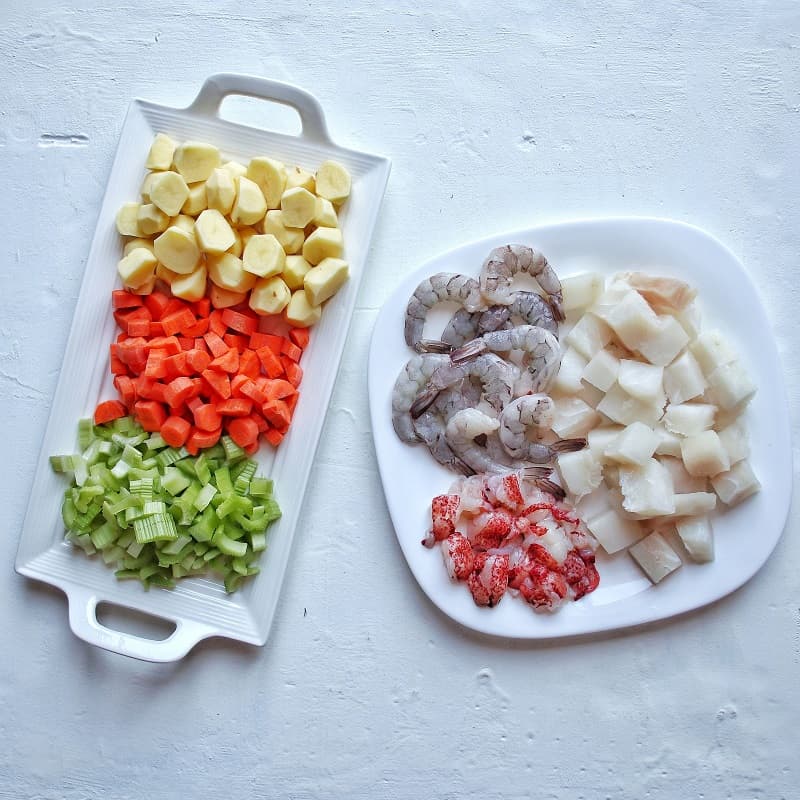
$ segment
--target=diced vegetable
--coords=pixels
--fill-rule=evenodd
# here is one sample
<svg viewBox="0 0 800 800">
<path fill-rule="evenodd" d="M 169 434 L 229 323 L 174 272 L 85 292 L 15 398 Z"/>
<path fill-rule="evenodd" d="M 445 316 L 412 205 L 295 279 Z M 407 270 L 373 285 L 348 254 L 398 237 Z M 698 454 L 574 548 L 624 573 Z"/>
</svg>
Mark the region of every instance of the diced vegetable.
<svg viewBox="0 0 800 800">
<path fill-rule="evenodd" d="M 634 559 L 653 583 L 657 583 L 682 565 L 681 559 L 660 533 L 654 532 L 630 548 L 629 552 Z"/>
</svg>

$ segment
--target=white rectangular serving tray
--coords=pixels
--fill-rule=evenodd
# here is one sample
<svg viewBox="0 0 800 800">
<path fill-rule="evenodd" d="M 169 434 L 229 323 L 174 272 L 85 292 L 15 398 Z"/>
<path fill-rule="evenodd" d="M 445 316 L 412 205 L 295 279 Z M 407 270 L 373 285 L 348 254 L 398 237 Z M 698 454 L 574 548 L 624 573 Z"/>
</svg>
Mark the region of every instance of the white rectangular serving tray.
<svg viewBox="0 0 800 800">
<path fill-rule="evenodd" d="M 25 517 L 15 568 L 21 574 L 59 587 L 68 597 L 70 627 L 84 641 L 125 655 L 151 661 L 172 661 L 183 657 L 199 640 L 216 635 L 264 646 L 275 613 L 305 491 L 341 359 L 375 223 L 390 171 L 389 159 L 336 146 L 330 138 L 321 107 L 311 94 L 290 85 L 247 75 L 221 74 L 208 78 L 192 105 L 181 110 L 134 99 L 126 116 L 96 228 Z M 111 290 L 118 287 L 117 265 L 122 245 L 114 223 L 119 206 L 138 197 L 145 161 L 154 134 L 163 132 L 178 140 L 205 140 L 219 147 L 224 158 L 245 161 L 256 155 L 267 155 L 314 172 L 325 159 L 334 159 L 345 165 L 352 175 L 352 194 L 339 216 L 351 278 L 327 305 L 301 361 L 304 372 L 301 395 L 290 431 L 276 451 L 264 444 L 258 452 L 259 473 L 275 479 L 275 494 L 284 515 L 268 531 L 268 550 L 261 556 L 261 573 L 232 595 L 227 595 L 220 582 L 209 579 L 184 579 L 173 590 L 145 589 L 131 581 L 120 582 L 99 557 L 89 557 L 65 541 L 60 508 L 66 481 L 49 469 L 49 455 L 74 452 L 78 419 L 90 416 L 99 399 L 116 397 L 108 367 L 108 349 L 118 332 L 112 315 Z M 227 95 L 243 95 L 283 104 L 296 110 L 303 126 L 297 137 L 243 126 L 219 118 L 219 107 Z M 97 621 L 96 608 L 99 603 L 114 604 L 170 620 L 177 626 L 168 639 L 153 640 L 108 628 Z"/>
</svg>

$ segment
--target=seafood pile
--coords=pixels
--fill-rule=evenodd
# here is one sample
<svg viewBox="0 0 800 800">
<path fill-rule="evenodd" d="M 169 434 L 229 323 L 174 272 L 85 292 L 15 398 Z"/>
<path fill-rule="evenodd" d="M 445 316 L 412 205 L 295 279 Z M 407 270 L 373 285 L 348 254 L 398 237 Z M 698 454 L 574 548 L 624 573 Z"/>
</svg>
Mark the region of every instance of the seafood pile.
<svg viewBox="0 0 800 800">
<path fill-rule="evenodd" d="M 528 485 L 524 472 L 501 475 L 482 475 L 458 478 L 447 494 L 434 497 L 432 504 L 432 529 L 423 544 L 431 547 L 439 543 L 450 579 L 466 582 L 476 605 L 492 607 L 497 605 L 507 591 L 520 597 L 538 611 L 554 611 L 569 600 L 577 600 L 595 590 L 600 580 L 594 564 L 596 541 L 573 511 L 547 493 Z"/>
<path fill-rule="evenodd" d="M 533 465 L 552 464 L 558 454 L 582 449 L 587 442 L 579 438 L 543 443 L 552 421 L 553 403 L 545 393 L 561 366 L 557 324 L 564 318 L 561 283 L 544 255 L 524 245 L 508 245 L 492 250 L 482 267 L 479 280 L 462 274 L 439 273 L 421 282 L 408 302 L 405 318 L 405 341 L 415 352 L 398 377 L 392 393 L 392 420 L 398 438 L 409 444 L 426 444 L 436 461 L 465 476 L 481 473 L 501 474 Z M 433 307 L 446 301 L 458 307 L 438 341 L 423 338 L 425 319 Z M 544 293 L 512 290 L 512 282 L 516 274 L 528 274 L 536 280 Z M 547 478 L 549 470 L 542 469 L 537 476 L 540 487 L 563 498 L 561 488 Z"/>
</svg>

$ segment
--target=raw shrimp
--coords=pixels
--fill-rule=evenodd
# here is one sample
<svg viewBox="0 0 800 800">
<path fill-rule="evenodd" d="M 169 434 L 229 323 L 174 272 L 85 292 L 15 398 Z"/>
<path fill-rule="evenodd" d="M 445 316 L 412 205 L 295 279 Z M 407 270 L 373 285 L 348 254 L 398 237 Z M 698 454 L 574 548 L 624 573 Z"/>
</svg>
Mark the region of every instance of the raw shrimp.
<svg viewBox="0 0 800 800">
<path fill-rule="evenodd" d="M 413 419 L 419 416 L 431 405 L 442 390 L 455 385 L 466 379 L 474 378 L 480 382 L 482 387 L 482 396 L 497 413 L 511 400 L 518 375 L 517 368 L 493 353 L 485 353 L 471 360 L 462 359 L 461 363 L 454 363 L 449 359 L 433 373 L 427 385 L 410 406 L 410 412 Z"/>
<path fill-rule="evenodd" d="M 522 362 L 524 369 L 514 388 L 514 397 L 546 389 L 559 369 L 561 357 L 561 353 L 558 341 L 548 330 L 530 325 L 522 325 L 514 328 L 487 333 L 452 352 L 449 357 L 456 364 L 469 360 L 477 354 L 489 351 L 495 353 L 506 353 L 514 350 L 523 352 Z"/>
<path fill-rule="evenodd" d="M 417 418 L 413 420 L 413 427 L 416 434 L 428 447 L 432 455 L 437 462 L 463 475 L 473 475 L 475 471 L 459 458 L 448 445 L 445 433 L 445 425 L 450 416 L 463 408 L 467 407 L 468 402 L 466 396 L 454 387 L 443 391 L 436 398 L 435 402 Z M 479 398 L 479 389 L 477 393 Z"/>
<path fill-rule="evenodd" d="M 515 327 L 514 318 L 522 319 L 520 324 L 533 325 L 547 330 L 558 339 L 558 324 L 551 306 L 543 297 L 535 292 L 517 291 L 512 296 L 512 302 L 508 305 L 495 305 L 480 314 L 477 324 L 477 334 L 481 335 L 490 332 Z M 458 347 L 463 341 L 457 345 L 455 341 L 448 342 Z"/>
<path fill-rule="evenodd" d="M 409 412 L 415 398 L 440 366 L 449 362 L 449 357 L 441 355 L 420 354 L 412 357 L 404 367 L 397 379 L 392 392 L 392 420 L 395 431 L 400 439 L 405 442 L 411 444 L 423 441 L 414 428 L 414 422 Z"/>
<path fill-rule="evenodd" d="M 491 304 L 509 305 L 512 301 L 511 283 L 516 273 L 527 273 L 536 279 L 549 299 L 556 321 L 564 320 L 562 289 L 559 279 L 543 254 L 527 246 L 521 245 L 507 245 L 493 250 L 483 264 L 480 277 L 480 288 L 485 299 Z"/>
<path fill-rule="evenodd" d="M 477 311 L 471 312 L 462 307 L 457 310 L 452 317 L 443 331 L 441 339 L 443 343 L 450 345 L 453 347 L 458 347 L 475 338 L 479 335 L 479 323 L 483 314 L 488 312 Z"/>
<path fill-rule="evenodd" d="M 452 301 L 470 311 L 475 311 L 484 305 L 480 292 L 479 284 L 474 278 L 456 273 L 438 273 L 420 282 L 410 299 L 406 310 L 405 321 L 405 342 L 419 352 L 425 350 L 426 344 L 422 339 L 425 320 L 429 311 L 438 303 Z"/>
</svg>

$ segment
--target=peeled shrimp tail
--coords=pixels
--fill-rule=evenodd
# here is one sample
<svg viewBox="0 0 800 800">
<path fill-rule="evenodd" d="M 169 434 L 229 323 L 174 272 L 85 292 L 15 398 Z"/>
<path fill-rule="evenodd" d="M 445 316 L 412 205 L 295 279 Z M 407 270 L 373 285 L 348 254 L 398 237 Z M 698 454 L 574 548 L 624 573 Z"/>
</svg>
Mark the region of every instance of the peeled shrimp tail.
<svg viewBox="0 0 800 800">
<path fill-rule="evenodd" d="M 574 438 L 576 439 L 560 440 L 552 444 L 530 443 L 523 457 L 526 460 L 539 464 L 548 464 L 553 462 L 558 455 L 562 453 L 573 452 L 583 449 L 586 445 L 586 440 L 582 438 Z"/>
<path fill-rule="evenodd" d="M 566 493 L 562 487 L 547 478 L 537 478 L 533 481 L 539 488 L 551 494 L 559 500 L 565 499 Z"/>
<path fill-rule="evenodd" d="M 582 437 L 560 440 L 550 445 L 555 454 L 574 452 L 584 449 L 587 444 L 587 439 Z"/>
</svg>

